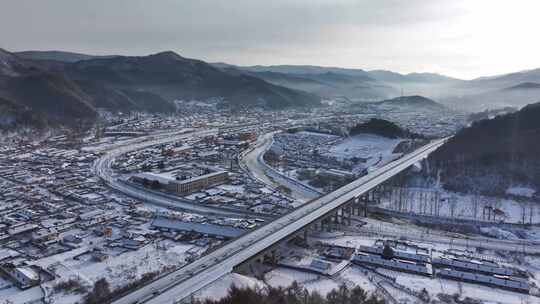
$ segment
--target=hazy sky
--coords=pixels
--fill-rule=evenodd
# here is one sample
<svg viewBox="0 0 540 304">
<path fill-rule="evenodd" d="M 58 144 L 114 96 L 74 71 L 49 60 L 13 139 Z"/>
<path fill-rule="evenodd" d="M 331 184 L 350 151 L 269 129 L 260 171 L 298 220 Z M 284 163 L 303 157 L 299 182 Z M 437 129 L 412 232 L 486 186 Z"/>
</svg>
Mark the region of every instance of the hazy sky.
<svg viewBox="0 0 540 304">
<path fill-rule="evenodd" d="M 13 51 L 34 49 L 43 50 L 57 49 L 96 54 L 116 54 L 141 55 L 170 49 L 184 56 L 215 62 L 219 61 L 241 65 L 306 64 L 371 69 L 388 69 L 400 72 L 436 72 L 458 77 L 467 78 L 504 73 L 540 67 L 540 0 L 280 0 L 226 0 L 220 1 L 186 0 L 0 0 L 0 47 Z"/>
</svg>

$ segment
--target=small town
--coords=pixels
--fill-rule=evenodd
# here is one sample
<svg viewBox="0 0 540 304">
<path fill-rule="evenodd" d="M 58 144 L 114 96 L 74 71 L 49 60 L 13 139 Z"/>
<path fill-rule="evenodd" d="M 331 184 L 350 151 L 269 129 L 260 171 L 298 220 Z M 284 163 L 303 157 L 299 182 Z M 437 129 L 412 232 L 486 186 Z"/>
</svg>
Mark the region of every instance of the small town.
<svg viewBox="0 0 540 304">
<path fill-rule="evenodd" d="M 0 5 L 0 304 L 540 304 L 540 45 L 538 38 L 540 2 L 531 0 L 507 1 L 278 0 L 270 1 L 140 1 L 6 0 Z"/>
</svg>

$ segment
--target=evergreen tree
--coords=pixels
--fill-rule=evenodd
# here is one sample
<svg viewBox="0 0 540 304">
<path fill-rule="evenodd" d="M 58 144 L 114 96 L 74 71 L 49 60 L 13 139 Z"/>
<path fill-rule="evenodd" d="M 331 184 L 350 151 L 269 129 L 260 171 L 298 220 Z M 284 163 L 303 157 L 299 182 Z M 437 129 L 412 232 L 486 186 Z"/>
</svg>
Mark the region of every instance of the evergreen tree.
<svg viewBox="0 0 540 304">
<path fill-rule="evenodd" d="M 393 258 L 394 256 L 394 252 L 392 248 L 388 245 L 386 244 L 384 247 L 382 255 L 383 258 L 389 260 Z"/>
</svg>

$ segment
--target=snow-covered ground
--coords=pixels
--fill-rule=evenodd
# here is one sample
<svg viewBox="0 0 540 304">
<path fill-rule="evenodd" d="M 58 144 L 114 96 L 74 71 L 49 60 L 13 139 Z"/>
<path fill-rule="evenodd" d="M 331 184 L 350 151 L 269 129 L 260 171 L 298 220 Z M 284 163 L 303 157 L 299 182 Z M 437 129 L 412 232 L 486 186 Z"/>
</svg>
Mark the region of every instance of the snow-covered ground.
<svg viewBox="0 0 540 304">
<path fill-rule="evenodd" d="M 333 289 L 337 288 L 341 283 L 340 281 L 310 273 L 284 268 L 276 268 L 265 274 L 264 278 L 264 282 L 252 277 L 234 273 L 229 274 L 211 284 L 199 292 L 196 296 L 200 299 L 220 299 L 227 295 L 229 288 L 233 285 L 241 288 L 246 287 L 253 287 L 264 288 L 265 286 L 280 287 L 289 287 L 294 281 L 311 292 L 316 291 L 324 296 Z M 347 270 L 347 280 L 350 281 L 354 276 L 355 271 Z"/>
<path fill-rule="evenodd" d="M 334 140 L 339 138 L 339 136 L 334 135 L 308 131 L 299 131 L 301 132 L 297 132 L 296 134 L 308 136 L 318 136 L 324 138 L 328 140 Z"/>
<path fill-rule="evenodd" d="M 540 298 L 532 295 L 525 295 L 520 293 L 503 290 L 470 283 L 460 283 L 455 281 L 443 279 L 435 277 L 433 278 L 379 268 L 377 272 L 396 278 L 396 283 L 418 292 L 426 289 L 432 299 L 436 298 L 438 294 L 460 294 L 462 298 L 468 297 L 482 301 L 482 303 L 505 303 L 509 304 L 520 303 L 540 303 Z M 483 258 L 493 258 L 493 260 L 506 260 L 502 264 L 507 266 L 516 267 L 522 270 L 527 271 L 532 275 L 530 281 L 535 284 L 538 284 L 537 279 L 540 275 L 540 258 L 536 256 L 507 255 L 503 258 L 495 252 L 487 251 L 483 251 Z M 337 282 L 342 282 L 352 286 L 357 285 L 368 291 L 372 291 L 376 290 L 374 284 L 369 281 L 366 275 L 359 267 L 353 265 L 332 279 Z M 345 236 L 332 239 L 325 239 L 324 242 L 343 246 L 353 247 L 357 247 L 361 245 L 373 245 L 375 238 L 356 236 Z M 465 252 L 466 248 L 460 248 L 456 246 L 447 246 L 443 244 L 412 242 L 416 245 L 433 250 L 433 256 L 441 255 L 443 251 L 450 250 L 454 252 Z M 394 288 L 386 288 L 395 298 L 407 298 L 405 294 Z"/>
<path fill-rule="evenodd" d="M 532 198 L 534 194 L 535 194 L 537 190 L 529 187 L 519 186 L 515 186 L 517 187 L 511 187 L 506 190 L 506 193 L 510 195 L 520 196 L 523 197 Z"/>
<path fill-rule="evenodd" d="M 359 286 L 369 293 L 377 292 L 377 286 L 369 280 L 364 270 L 359 267 L 352 265 L 337 275 L 330 277 L 284 268 L 276 268 L 266 274 L 263 282 L 251 277 L 238 274 L 231 274 L 217 281 L 203 290 L 198 297 L 202 299 L 206 298 L 217 299 L 224 297 L 229 289 L 233 284 L 239 287 L 256 286 L 261 288 L 267 285 L 275 287 L 289 287 L 294 281 L 311 292 L 315 291 L 324 296 L 329 292 L 344 283 L 350 288 Z M 419 293 L 425 289 L 432 299 L 436 299 L 438 294 L 459 294 L 461 299 L 467 297 L 482 301 L 481 303 L 502 303 L 506 304 L 525 303 L 540 303 L 540 299 L 535 296 L 497 289 L 475 284 L 464 283 L 438 278 L 432 278 L 383 269 L 377 269 L 378 272 L 387 275 L 396 279 L 396 283 Z M 412 299 L 414 304 L 415 298 L 400 290 L 389 285 L 383 284 L 386 289 L 397 299 Z"/>
<path fill-rule="evenodd" d="M 217 300 L 222 298 L 226 296 L 231 286 L 235 286 L 241 288 L 248 288 L 246 287 L 255 288 L 257 287 L 262 288 L 266 285 L 262 282 L 254 278 L 236 273 L 230 273 L 216 281 L 200 291 L 196 296 L 200 299 L 208 299 Z"/>
<path fill-rule="evenodd" d="M 344 283 L 350 288 L 357 286 L 361 287 L 363 289 L 368 292 L 375 292 L 376 288 L 373 283 L 371 283 L 363 271 L 359 267 L 351 266 L 339 275 L 336 279 L 342 283 Z"/>
<path fill-rule="evenodd" d="M 477 220 L 512 223 L 540 223 L 540 210 L 537 203 L 531 200 L 518 201 L 514 199 L 465 194 L 450 192 L 440 189 L 418 188 L 410 187 L 403 189 L 403 193 L 399 194 L 400 189 L 395 189 L 393 198 L 382 199 L 381 207 L 396 211 L 411 212 L 420 214 L 435 215 L 443 217 L 453 217 L 471 220 Z M 433 204 L 430 200 L 437 191 L 442 200 L 438 208 L 438 212 L 434 212 L 436 208 L 431 208 L 431 204 Z M 492 211 L 497 209 L 497 215 Z M 492 213 L 488 217 L 488 212 Z M 401 200 L 397 199 L 401 196 Z"/>
<path fill-rule="evenodd" d="M 452 295 L 459 295 L 459 299 L 469 298 L 477 300 L 482 304 L 501 303 L 509 304 L 520 303 L 540 303 L 540 298 L 533 295 L 527 295 L 470 283 L 460 282 L 434 277 L 427 277 L 379 268 L 376 273 L 357 266 L 352 263 L 340 271 L 329 276 L 287 267 L 276 267 L 265 274 L 263 281 L 237 274 L 231 274 L 219 280 L 203 290 L 199 297 L 216 299 L 224 296 L 230 286 L 234 284 L 240 287 L 251 286 L 259 286 L 288 287 L 294 282 L 310 291 L 316 291 L 324 296 L 330 291 L 345 283 L 350 289 L 358 285 L 369 293 L 376 293 L 382 287 L 399 301 L 407 300 L 411 303 L 417 303 L 418 297 L 410 292 L 422 293 L 425 289 L 431 299 L 437 299 L 439 294 Z M 407 240 L 408 243 L 425 248 L 434 256 L 450 255 L 455 254 L 469 256 L 471 260 L 488 259 L 508 267 L 513 267 L 529 273 L 531 286 L 537 286 L 540 275 L 540 256 L 526 256 L 520 253 L 506 253 L 485 249 L 479 252 L 475 252 L 474 241 L 462 246 L 441 241 L 436 238 L 420 241 Z M 335 234 L 331 237 L 317 237 L 316 233 L 310 234 L 310 243 L 314 244 L 323 243 L 357 248 L 361 245 L 371 246 L 382 237 L 375 235 L 355 235 L 350 232 L 344 232 L 348 235 Z M 286 250 L 289 254 L 282 263 L 291 266 L 305 266 L 313 259 L 322 259 L 317 250 L 300 248 L 289 244 Z M 385 226 L 386 230 L 392 228 L 421 233 L 425 228 L 415 226 L 399 220 L 395 223 L 382 222 L 374 219 L 365 219 L 367 226 L 374 227 L 378 225 Z M 381 279 L 380 273 L 395 279 L 396 283 L 389 284 L 388 279 Z M 382 239 L 399 239 L 401 238 L 388 236 Z M 410 249 L 401 248 L 401 250 L 412 250 L 416 247 L 411 245 Z M 460 237 L 456 233 L 452 237 Z M 380 286 L 376 286 L 375 282 L 379 282 Z"/>
<path fill-rule="evenodd" d="M 295 281 L 300 284 L 302 284 L 320 279 L 322 276 L 312 273 L 305 272 L 286 268 L 276 268 L 265 274 L 265 282 L 271 286 L 278 287 L 287 287 L 291 285 Z"/>
<path fill-rule="evenodd" d="M 327 153 L 332 156 L 334 156 L 339 159 L 348 159 L 353 157 L 370 158 L 366 165 L 370 166 L 379 165 L 387 162 L 395 157 L 392 153 L 393 149 L 403 140 L 399 139 L 393 139 L 371 134 L 360 134 L 347 138 L 330 148 Z"/>
<path fill-rule="evenodd" d="M 454 295 L 452 294 L 459 294 L 463 298 L 468 297 L 484 301 L 483 303 L 503 303 L 507 304 L 528 303 L 540 303 L 540 299 L 536 297 L 519 293 L 492 288 L 476 284 L 465 283 L 438 278 L 432 278 L 383 269 L 379 269 L 380 272 L 395 278 L 397 283 L 417 291 L 427 290 L 432 298 L 436 298 L 439 293 Z"/>
<path fill-rule="evenodd" d="M 36 303 L 40 303 L 40 301 L 45 295 L 42 289 L 38 286 L 33 287 L 22 291 L 17 287 L 13 286 L 8 288 L 4 283 L 9 281 L 4 281 L 0 277 L 0 286 L 7 287 L 0 290 L 0 303 L 19 304 Z"/>
<path fill-rule="evenodd" d="M 160 250 L 151 244 L 137 251 L 130 251 L 99 263 L 88 260 L 82 262 L 73 260 L 65 261 L 58 266 L 70 271 L 75 271 L 78 275 L 86 280 L 94 282 L 103 276 L 106 277 L 113 287 L 119 287 L 130 281 L 136 280 L 146 273 L 159 270 L 165 267 L 178 266 L 183 265 L 185 257 L 184 253 L 194 246 L 190 245 L 177 245 L 167 250 Z"/>
<path fill-rule="evenodd" d="M 94 282 L 101 278 L 106 278 L 110 284 L 112 289 L 120 287 L 141 278 L 143 274 L 151 272 L 169 270 L 183 265 L 186 261 L 186 257 L 191 254 L 199 255 L 206 249 L 189 244 L 180 244 L 168 241 L 162 241 L 158 244 L 150 244 L 136 251 L 129 251 L 115 255 L 113 251 L 108 259 L 102 262 L 97 262 L 93 260 L 89 254 L 84 254 L 75 259 L 76 256 L 84 252 L 85 248 L 49 257 L 36 261 L 35 264 L 51 269 L 61 277 L 43 285 L 49 294 L 50 299 L 50 303 L 72 303 L 74 299 L 83 295 L 71 294 L 67 298 L 65 293 L 55 294 L 53 287 L 59 282 L 72 278 L 76 279 L 86 286 L 92 286 Z"/>
</svg>

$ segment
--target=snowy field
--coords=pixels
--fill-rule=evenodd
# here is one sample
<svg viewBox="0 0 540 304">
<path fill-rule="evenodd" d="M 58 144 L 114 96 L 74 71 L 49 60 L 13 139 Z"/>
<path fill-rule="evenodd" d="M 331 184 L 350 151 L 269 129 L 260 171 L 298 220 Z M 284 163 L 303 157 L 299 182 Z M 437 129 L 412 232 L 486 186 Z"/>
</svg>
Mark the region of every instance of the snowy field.
<svg viewBox="0 0 540 304">
<path fill-rule="evenodd" d="M 53 281 L 43 284 L 44 288 L 46 289 L 50 299 L 49 303 L 74 303 L 81 295 L 58 293 L 54 292 L 53 288 L 58 282 L 67 280 L 72 278 L 80 281 L 83 285 L 92 286 L 95 282 L 101 278 L 106 278 L 113 290 L 141 278 L 143 274 L 151 272 L 168 270 L 184 265 L 188 255 L 199 255 L 206 249 L 189 244 L 180 244 L 168 241 L 161 241 L 158 245 L 154 244 L 150 244 L 138 250 L 115 254 L 111 252 L 111 256 L 106 260 L 102 262 L 97 262 L 93 260 L 89 254 L 77 255 L 84 252 L 84 249 L 74 250 L 67 253 L 53 256 L 37 261 L 34 263 L 53 270 L 61 277 Z"/>
<path fill-rule="evenodd" d="M 540 208 L 538 208 L 538 203 L 529 200 L 519 201 L 507 198 L 501 198 L 476 195 L 478 196 L 457 193 L 441 190 L 409 187 L 404 189 L 400 195 L 398 188 L 394 189 L 393 198 L 387 198 L 382 200 L 381 207 L 391 210 L 405 212 L 410 212 L 418 214 L 435 215 L 442 217 L 459 218 L 470 220 L 476 220 L 497 222 L 516 223 L 536 224 L 540 223 Z M 437 190 L 439 192 L 439 196 L 442 200 L 437 208 L 430 206 L 433 204 L 430 200 Z M 398 199 L 401 195 L 401 204 L 399 199 Z M 497 209 L 497 213 L 493 212 Z"/>
<path fill-rule="evenodd" d="M 218 299 L 226 295 L 229 288 L 233 284 L 239 287 L 257 287 L 261 288 L 265 286 L 280 287 L 289 287 L 294 281 L 311 292 L 316 291 L 324 296 L 333 289 L 338 288 L 342 283 L 351 288 L 359 286 L 369 293 L 379 293 L 381 286 L 396 299 L 405 303 L 419 303 L 418 298 L 410 293 L 411 291 L 419 293 L 426 291 L 432 300 L 438 299 L 440 294 L 456 296 L 460 299 L 470 298 L 478 301 L 470 303 L 491 304 L 540 303 L 540 298 L 530 295 L 488 287 L 476 284 L 461 282 L 434 277 L 432 278 L 380 268 L 376 268 L 376 273 L 350 263 L 341 271 L 330 276 L 282 267 L 276 267 L 265 274 L 262 280 L 239 274 L 230 274 L 222 278 L 200 292 L 198 298 L 202 299 L 207 298 Z M 540 276 L 540 257 L 534 256 L 524 256 L 520 254 L 508 254 L 503 257 L 492 251 L 486 250 L 481 253 L 483 257 L 497 261 L 503 265 L 517 268 L 529 272 L 532 286 L 538 285 Z M 318 238 L 312 235 L 309 240 L 314 243 L 320 242 L 356 248 L 361 245 L 372 246 L 378 238 L 363 236 L 336 236 L 332 238 Z M 433 250 L 433 256 L 441 256 L 447 250 L 459 254 L 465 253 L 466 248 L 457 246 L 448 246 L 443 244 L 418 242 L 409 241 L 409 243 Z M 318 258 L 314 250 L 304 250 L 304 256 L 296 258 L 296 265 L 305 264 L 309 259 Z M 397 284 L 393 285 L 381 278 L 380 273 L 395 279 Z M 291 261 L 298 255 L 293 253 Z"/>
<path fill-rule="evenodd" d="M 18 304 L 37 303 L 41 303 L 41 300 L 44 296 L 43 290 L 38 286 L 33 287 L 22 291 L 17 287 L 13 286 L 9 288 L 9 285 L 5 286 L 3 282 L 7 282 L 0 278 L 0 286 L 2 286 L 2 289 L 0 289 L 0 303 Z M 68 303 L 74 303 L 73 301 Z"/>
<path fill-rule="evenodd" d="M 324 138 L 328 140 L 334 140 L 339 138 L 339 136 L 328 134 L 314 132 L 306 131 L 301 131 L 296 133 L 297 134 L 307 136 L 318 136 Z"/>
<path fill-rule="evenodd" d="M 436 298 L 438 294 L 459 294 L 461 299 L 467 297 L 483 301 L 479 303 L 503 303 L 507 304 L 522 303 L 540 303 L 540 298 L 533 296 L 484 286 L 470 283 L 462 283 L 450 280 L 436 278 L 432 278 L 379 268 L 378 267 L 377 272 L 396 278 L 397 283 L 410 289 L 420 292 L 425 288 L 432 299 Z M 502 264 L 520 269 L 529 272 L 532 276 L 530 280 L 532 283 L 538 285 L 539 283 L 537 278 L 540 278 L 540 257 L 533 256 L 507 255 L 504 258 L 494 252 L 486 251 L 482 254 L 487 258 L 491 257 L 496 260 L 506 260 Z M 367 277 L 359 267 L 353 265 L 333 279 L 338 282 L 343 282 L 352 286 L 357 285 L 368 291 L 373 291 L 377 288 L 369 281 Z M 373 245 L 375 238 L 356 236 L 344 236 L 332 239 L 320 240 L 328 243 L 350 247 L 357 247 L 361 245 Z M 451 249 L 454 253 L 464 249 L 454 245 L 450 247 L 440 244 L 412 242 L 414 244 L 437 251 L 432 254 L 436 255 L 440 255 L 442 251 Z M 408 298 L 405 294 L 395 289 L 389 288 L 388 290 L 397 298 Z"/>
<path fill-rule="evenodd" d="M 392 156 L 392 152 L 397 145 L 401 142 L 401 139 L 391 139 L 380 136 L 369 134 L 362 134 L 347 138 L 330 148 L 327 153 L 340 159 L 348 159 L 353 157 L 372 158 L 368 163 L 371 166 L 377 164 L 380 155 L 384 159 Z"/>
<path fill-rule="evenodd" d="M 197 297 L 201 299 L 218 299 L 224 297 L 229 289 L 233 284 L 238 287 L 256 287 L 263 288 L 264 286 L 287 287 L 296 282 L 311 292 L 315 291 L 324 296 L 332 290 L 337 288 L 342 284 L 346 284 L 350 289 L 359 286 L 369 293 L 377 292 L 377 286 L 369 280 L 364 270 L 352 264 L 338 275 L 330 277 L 283 268 L 277 268 L 267 273 L 264 278 L 264 282 L 251 277 L 233 273 L 217 281 L 203 290 Z M 432 299 L 436 299 L 438 294 L 459 295 L 462 299 L 466 297 L 478 300 L 482 303 L 514 304 L 519 303 L 540 303 L 540 299 L 535 296 L 497 289 L 479 285 L 437 278 L 432 278 L 378 268 L 377 272 L 396 278 L 396 283 L 417 292 L 421 292 L 425 288 Z M 383 283 L 383 285 L 393 296 L 399 300 L 409 299 L 410 303 L 414 303 L 415 298 L 400 290 Z"/>
<path fill-rule="evenodd" d="M 265 286 L 264 282 L 254 278 L 236 273 L 230 273 L 219 279 L 200 291 L 196 296 L 197 298 L 202 299 L 207 299 L 218 300 L 226 296 L 231 286 L 235 286 L 241 288 L 262 288 Z"/>
<path fill-rule="evenodd" d="M 229 288 L 233 285 L 241 288 L 246 287 L 255 287 L 264 288 L 265 286 L 280 287 L 288 287 L 294 282 L 310 291 L 316 291 L 324 296 L 333 289 L 339 287 L 340 283 L 345 283 L 349 286 L 354 286 L 352 281 L 356 279 L 357 271 L 348 268 L 344 273 L 344 278 L 336 280 L 328 277 L 286 268 L 282 268 L 278 267 L 266 273 L 263 282 L 255 278 L 235 273 L 229 274 L 223 277 L 202 290 L 197 294 L 197 298 L 202 299 L 219 299 L 227 295 Z M 366 286 L 365 290 L 370 290 L 370 286 Z"/>
<path fill-rule="evenodd" d="M 468 297 L 482 301 L 482 303 L 502 303 L 506 304 L 529 303 L 540 303 L 540 298 L 519 293 L 492 288 L 476 284 L 465 283 L 438 278 L 432 278 L 384 269 L 378 269 L 379 272 L 390 276 L 396 278 L 396 282 L 413 290 L 420 291 L 425 288 L 429 293 L 431 298 L 435 298 L 440 293 L 453 295 L 454 294 L 459 294 L 461 298 Z"/>
</svg>

